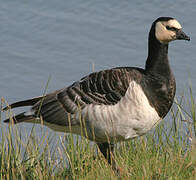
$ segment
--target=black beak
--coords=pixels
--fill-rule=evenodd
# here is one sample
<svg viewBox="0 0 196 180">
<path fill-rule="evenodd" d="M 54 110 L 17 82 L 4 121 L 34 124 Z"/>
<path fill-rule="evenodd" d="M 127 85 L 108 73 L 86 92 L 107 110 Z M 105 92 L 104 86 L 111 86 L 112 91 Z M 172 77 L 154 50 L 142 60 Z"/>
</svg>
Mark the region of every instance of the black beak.
<svg viewBox="0 0 196 180">
<path fill-rule="evenodd" d="M 187 36 L 181 29 L 177 31 L 176 34 L 176 39 L 181 40 L 185 40 L 190 41 L 190 37 L 188 36 Z"/>
</svg>

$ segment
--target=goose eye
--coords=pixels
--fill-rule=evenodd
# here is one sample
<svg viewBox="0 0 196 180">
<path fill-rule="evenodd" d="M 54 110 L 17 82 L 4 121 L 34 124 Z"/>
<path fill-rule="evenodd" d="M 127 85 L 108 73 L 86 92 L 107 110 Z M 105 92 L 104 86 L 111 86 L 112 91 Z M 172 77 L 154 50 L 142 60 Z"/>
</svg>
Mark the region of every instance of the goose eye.
<svg viewBox="0 0 196 180">
<path fill-rule="evenodd" d="M 177 28 L 168 26 L 166 26 L 166 29 L 169 30 L 173 31 L 177 31 Z"/>
<path fill-rule="evenodd" d="M 173 29 L 169 26 L 166 26 L 167 31 L 168 30 L 169 30 Z"/>
</svg>

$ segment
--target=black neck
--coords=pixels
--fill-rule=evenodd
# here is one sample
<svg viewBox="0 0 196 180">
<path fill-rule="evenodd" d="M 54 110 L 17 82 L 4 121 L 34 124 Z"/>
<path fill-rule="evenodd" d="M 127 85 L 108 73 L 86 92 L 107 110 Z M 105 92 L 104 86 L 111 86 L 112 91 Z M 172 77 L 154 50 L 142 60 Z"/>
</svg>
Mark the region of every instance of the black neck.
<svg viewBox="0 0 196 180">
<path fill-rule="evenodd" d="M 155 34 L 155 28 L 152 27 L 149 34 L 148 47 L 148 57 L 146 63 L 146 71 L 161 74 L 159 75 L 163 75 L 167 76 L 170 75 L 171 72 L 168 59 L 168 44 L 165 44 L 161 43 L 156 39 Z"/>
</svg>

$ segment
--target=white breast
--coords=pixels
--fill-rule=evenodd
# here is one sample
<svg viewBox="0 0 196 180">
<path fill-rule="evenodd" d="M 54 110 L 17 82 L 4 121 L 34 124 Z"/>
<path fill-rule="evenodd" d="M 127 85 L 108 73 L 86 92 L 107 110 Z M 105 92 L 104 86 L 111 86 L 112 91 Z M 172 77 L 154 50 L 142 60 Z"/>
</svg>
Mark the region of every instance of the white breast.
<svg viewBox="0 0 196 180">
<path fill-rule="evenodd" d="M 143 91 L 140 85 L 133 81 L 128 85 L 129 87 L 125 95 L 117 104 L 113 105 L 95 105 L 91 104 L 84 108 L 81 113 L 76 116 L 80 116 L 82 112 L 82 117 L 84 120 L 86 127 L 86 132 L 89 139 L 94 140 L 98 142 L 105 142 L 109 140 L 112 141 L 120 141 L 125 140 L 139 136 L 143 135 L 156 125 L 161 119 L 155 109 L 149 104 L 148 100 Z"/>
</svg>

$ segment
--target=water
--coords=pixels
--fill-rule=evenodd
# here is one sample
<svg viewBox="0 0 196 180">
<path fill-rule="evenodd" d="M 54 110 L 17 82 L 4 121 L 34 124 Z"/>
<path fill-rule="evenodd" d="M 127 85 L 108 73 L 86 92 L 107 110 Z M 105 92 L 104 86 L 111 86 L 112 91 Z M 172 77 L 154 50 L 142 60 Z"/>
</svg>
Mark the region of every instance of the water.
<svg viewBox="0 0 196 180">
<path fill-rule="evenodd" d="M 176 77 L 177 85 L 177 97 L 187 87 L 188 79 L 191 78 L 193 89 L 193 94 L 196 95 L 196 73 L 195 69 L 196 65 L 195 53 L 196 45 L 196 33 L 195 8 L 196 2 L 193 0 L 185 1 L 181 0 L 177 1 L 143 1 L 139 0 L 135 2 L 128 1 L 110 0 L 106 1 L 102 0 L 97 1 L 83 0 L 70 1 L 66 0 L 62 1 L 58 0 L 54 1 L 39 0 L 29 1 L 22 0 L 14 1 L 5 1 L 1 0 L 0 13 L 0 52 L 1 56 L 0 63 L 0 96 L 3 96 L 9 103 L 41 95 L 50 75 L 51 79 L 49 83 L 48 92 L 67 86 L 89 73 L 94 69 L 95 71 L 120 66 L 135 66 L 144 67 L 147 54 L 147 39 L 149 30 L 153 21 L 160 16 L 169 16 L 177 18 L 184 28 L 184 30 L 191 38 L 190 42 L 181 41 L 171 42 L 169 49 L 169 56 L 172 68 Z M 30 131 L 32 126 L 23 124 L 18 126 Z M 7 127 L 7 125 L 1 124 L 1 126 Z M 14 111 L 19 113 L 19 110 Z"/>
</svg>

